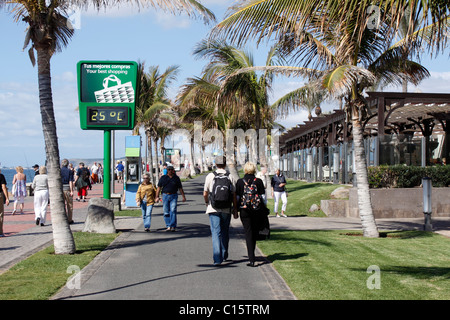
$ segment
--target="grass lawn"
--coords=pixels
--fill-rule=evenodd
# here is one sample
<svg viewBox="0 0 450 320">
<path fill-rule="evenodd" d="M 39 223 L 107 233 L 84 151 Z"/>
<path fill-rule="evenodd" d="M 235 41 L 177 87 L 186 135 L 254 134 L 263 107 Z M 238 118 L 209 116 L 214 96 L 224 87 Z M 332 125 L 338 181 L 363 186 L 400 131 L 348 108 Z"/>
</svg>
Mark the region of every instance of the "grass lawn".
<svg viewBox="0 0 450 320">
<path fill-rule="evenodd" d="M 289 216 L 302 216 L 323 217 L 327 216 L 320 210 L 312 213 L 308 212 L 312 204 L 316 204 L 320 206 L 320 200 L 331 199 L 330 194 L 336 189 L 343 186 L 342 185 L 338 185 L 326 183 L 308 183 L 303 181 L 287 179 L 287 187 L 288 193 L 286 215 Z M 268 199 L 268 207 L 273 215 L 274 213 L 274 199 Z M 281 213 L 281 199 L 279 205 L 278 213 Z"/>
<path fill-rule="evenodd" d="M 434 233 L 415 231 L 391 232 L 386 233 L 387 237 L 374 239 L 361 237 L 358 232 L 334 231 L 291 231 L 273 230 L 270 240 L 258 242 L 258 246 L 268 258 L 290 287 L 298 299 L 303 300 L 313 299 L 318 300 L 403 300 L 407 299 L 414 300 L 428 299 L 433 300 L 450 300 L 450 239 Z M 369 289 L 366 283 L 375 284 L 379 274 L 380 289 Z M 379 273 L 366 271 L 373 265 L 379 267 Z"/>
<path fill-rule="evenodd" d="M 80 232 L 73 232 L 77 250 L 74 255 L 55 255 L 53 245 L 33 255 L 27 259 L 20 262 L 4 273 L 0 277 L 0 300 L 47 300 L 56 293 L 59 289 L 65 285 L 68 279 L 73 274 L 67 270 L 71 266 L 77 266 L 80 270 L 88 264 L 104 249 L 116 238 L 118 234 L 100 234 Z"/>
<path fill-rule="evenodd" d="M 137 217 L 141 217 L 142 215 L 142 210 L 139 208 L 135 208 L 137 209 L 128 209 L 119 211 L 115 211 L 114 214 L 116 216 L 120 216 Z"/>
</svg>

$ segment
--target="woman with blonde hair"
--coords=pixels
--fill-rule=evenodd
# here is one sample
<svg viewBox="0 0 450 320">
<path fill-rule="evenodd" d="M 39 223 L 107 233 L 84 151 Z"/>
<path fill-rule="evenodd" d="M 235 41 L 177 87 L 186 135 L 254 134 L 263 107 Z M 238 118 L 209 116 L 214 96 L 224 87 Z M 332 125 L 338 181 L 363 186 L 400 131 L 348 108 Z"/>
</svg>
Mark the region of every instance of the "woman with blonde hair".
<svg viewBox="0 0 450 320">
<path fill-rule="evenodd" d="M 139 186 L 136 195 L 136 204 L 141 207 L 144 225 L 144 229 L 146 232 L 150 232 L 151 218 L 152 209 L 155 202 L 156 189 L 154 185 L 150 182 L 150 175 L 147 173 L 143 175 L 143 182 Z"/>
<path fill-rule="evenodd" d="M 249 262 L 246 266 L 255 267 L 255 254 L 256 242 L 259 230 L 260 218 L 257 214 L 263 214 L 262 211 L 266 209 L 264 204 L 265 192 L 263 181 L 260 179 L 255 177 L 256 169 L 256 165 L 248 161 L 244 166 L 244 177 L 238 180 L 236 184 L 236 194 L 238 198 L 237 201 L 239 207 L 241 222 L 243 224 L 246 242 Z M 250 205 L 246 201 L 247 194 L 245 194 L 249 187 L 258 195 L 261 201 L 259 209 L 255 209 Z"/>
<path fill-rule="evenodd" d="M 34 205 L 35 217 L 36 225 L 44 226 L 46 219 L 47 207 L 49 198 L 47 170 L 45 166 L 41 166 L 39 169 L 39 174 L 34 177 L 33 181 L 32 186 L 34 190 Z"/>
<path fill-rule="evenodd" d="M 17 204 L 21 205 L 20 206 L 20 213 L 23 214 L 24 204 L 24 199 L 26 196 L 26 175 L 22 172 L 24 171 L 22 166 L 18 166 L 15 168 L 17 173 L 14 175 L 13 180 L 13 194 L 15 199 L 14 204 L 14 209 L 12 213 L 13 216 L 17 211 Z"/>
</svg>

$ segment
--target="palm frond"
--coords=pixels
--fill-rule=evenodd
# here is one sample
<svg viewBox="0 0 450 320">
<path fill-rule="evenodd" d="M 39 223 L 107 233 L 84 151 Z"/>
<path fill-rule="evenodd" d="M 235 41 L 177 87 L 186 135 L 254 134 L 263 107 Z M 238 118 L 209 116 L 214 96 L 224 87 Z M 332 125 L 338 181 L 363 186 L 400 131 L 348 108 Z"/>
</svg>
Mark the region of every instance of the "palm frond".
<svg viewBox="0 0 450 320">
<path fill-rule="evenodd" d="M 328 90 L 331 96 L 335 98 L 345 95 L 349 95 L 354 89 L 355 84 L 361 85 L 361 83 L 363 87 L 368 87 L 376 81 L 376 77 L 367 69 L 351 65 L 343 65 L 331 70 L 321 78 L 321 83 L 323 88 Z"/>
<path fill-rule="evenodd" d="M 277 111 L 277 116 L 285 117 L 292 112 L 296 112 L 300 109 L 306 109 L 310 113 L 315 107 L 319 106 L 325 100 L 327 96 L 327 92 L 321 87 L 321 82 L 311 82 L 297 89 L 292 91 L 280 98 L 272 104 L 272 108 L 275 108 Z"/>
</svg>

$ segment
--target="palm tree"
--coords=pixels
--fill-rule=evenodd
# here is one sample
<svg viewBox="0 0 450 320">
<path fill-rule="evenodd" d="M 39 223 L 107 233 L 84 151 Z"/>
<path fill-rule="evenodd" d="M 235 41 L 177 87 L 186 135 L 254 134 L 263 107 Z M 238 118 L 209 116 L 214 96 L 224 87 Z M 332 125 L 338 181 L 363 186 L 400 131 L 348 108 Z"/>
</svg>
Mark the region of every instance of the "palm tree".
<svg viewBox="0 0 450 320">
<path fill-rule="evenodd" d="M 288 93 L 273 103 L 272 107 L 278 111 L 279 116 L 286 117 L 289 113 L 297 111 L 300 108 L 306 109 L 308 112 L 308 119 L 311 120 L 312 118 L 312 113 L 313 109 L 320 108 L 321 103 L 325 100 L 326 96 L 326 91 L 322 89 L 318 88 L 317 84 L 311 83 L 306 84 L 303 86 Z"/>
<path fill-rule="evenodd" d="M 28 52 L 33 66 L 37 62 L 38 70 L 38 79 L 41 117 L 44 136 L 49 179 L 49 187 L 55 254 L 73 254 L 75 250 L 75 244 L 65 212 L 60 171 L 60 165 L 59 150 L 53 104 L 51 82 L 51 74 L 50 61 L 54 53 L 62 50 L 69 43 L 74 31 L 69 26 L 66 10 L 70 5 L 85 7 L 93 5 L 98 9 L 116 5 L 117 1 L 87 1 L 69 0 L 63 1 L 25 0 L 0 0 L 0 9 L 4 8 L 13 14 L 16 22 L 24 21 L 28 26 L 25 38 L 24 49 L 31 45 Z M 136 4 L 144 6 L 151 6 L 164 8 L 174 13 L 184 11 L 194 15 L 199 14 L 207 21 L 214 20 L 214 14 L 195 0 L 135 0 Z M 34 54 L 35 50 L 37 55 L 37 61 Z"/>
<path fill-rule="evenodd" d="M 209 83 L 213 83 L 218 89 L 216 97 L 217 101 L 216 108 L 216 115 L 221 115 L 222 123 L 226 126 L 225 130 L 234 128 L 253 129 L 259 134 L 259 129 L 269 128 L 273 125 L 275 114 L 268 101 L 269 94 L 273 81 L 273 77 L 271 71 L 265 71 L 259 76 L 255 71 L 234 75 L 235 71 L 246 68 L 254 67 L 254 63 L 253 56 L 241 49 L 232 46 L 224 42 L 212 41 L 203 41 L 198 44 L 194 51 L 194 55 L 199 58 L 205 58 L 210 60 L 203 72 L 203 79 L 207 79 Z M 278 52 L 276 48 L 272 48 L 269 52 L 266 61 L 266 66 L 272 66 L 276 60 Z M 228 152 L 227 158 L 231 171 L 234 165 L 234 152 Z M 261 149 L 259 155 L 264 154 Z M 235 146 L 236 151 L 240 146 Z M 265 162 L 265 158 L 260 160 Z"/>
<path fill-rule="evenodd" d="M 143 126 L 147 136 L 147 144 L 150 156 L 152 153 L 152 136 L 156 143 L 158 136 L 159 128 L 162 120 L 166 126 L 166 122 L 172 119 L 168 113 L 172 106 L 170 101 L 167 97 L 168 93 L 168 88 L 172 81 L 174 81 L 179 70 L 179 66 L 170 66 L 161 74 L 158 66 L 151 66 L 146 74 L 145 70 L 144 63 L 139 64 L 140 84 L 140 98 L 139 103 L 136 109 L 136 124 L 135 131 L 141 126 Z M 156 160 L 156 180 L 152 177 L 154 184 L 158 177 L 158 151 L 155 152 Z M 153 172 L 153 160 L 151 156 L 150 163 L 150 172 Z"/>
<path fill-rule="evenodd" d="M 406 80 L 416 83 L 428 75 L 428 71 L 417 63 L 404 59 L 399 48 L 389 48 L 395 30 L 396 22 L 402 15 L 398 9 L 399 3 L 414 6 L 414 2 L 403 1 L 380 1 L 376 2 L 386 4 L 385 11 L 381 12 L 380 25 L 376 28 L 367 28 L 368 16 L 366 10 L 371 1 L 301 1 L 264 0 L 256 2 L 247 2 L 234 7 L 230 15 L 213 30 L 213 36 L 224 35 L 240 44 L 251 38 L 256 38 L 258 42 L 265 38 L 275 37 L 286 53 L 292 55 L 291 61 L 301 67 L 278 68 L 278 72 L 283 72 L 304 76 L 311 80 L 320 81 L 320 87 L 326 89 L 334 98 L 344 95 L 347 102 L 347 113 L 352 122 L 355 148 L 359 208 L 364 235 L 368 237 L 379 237 L 372 209 L 368 184 L 363 144 L 363 133 L 360 119 L 366 107 L 362 94 L 365 88 L 369 86 L 377 79 L 398 83 Z M 413 11 L 430 12 L 429 8 L 415 6 Z M 433 19 L 443 19 L 442 12 L 433 15 Z M 448 13 L 448 5 L 444 5 L 442 9 Z M 395 2 L 398 6 L 390 6 Z M 441 28 L 435 32 L 443 32 Z"/>
<path fill-rule="evenodd" d="M 183 123 L 194 123 L 191 129 L 194 131 L 194 139 L 193 143 L 197 143 L 200 150 L 200 159 L 199 157 L 200 172 L 204 172 L 204 166 L 203 161 L 206 142 L 203 138 L 208 129 L 217 129 L 221 132 L 223 137 L 226 133 L 226 129 L 220 121 L 222 112 L 218 105 L 218 97 L 220 93 L 220 84 L 217 79 L 213 79 L 211 74 L 204 74 L 202 78 L 195 77 L 193 78 L 188 78 L 185 84 L 180 89 L 175 102 L 176 109 Z M 196 130 L 201 130 L 197 135 L 201 134 L 201 141 L 195 141 Z M 201 118 L 201 128 L 195 127 L 195 121 Z M 234 169 L 234 162 L 232 166 Z M 234 172 L 236 170 L 230 170 Z"/>
</svg>

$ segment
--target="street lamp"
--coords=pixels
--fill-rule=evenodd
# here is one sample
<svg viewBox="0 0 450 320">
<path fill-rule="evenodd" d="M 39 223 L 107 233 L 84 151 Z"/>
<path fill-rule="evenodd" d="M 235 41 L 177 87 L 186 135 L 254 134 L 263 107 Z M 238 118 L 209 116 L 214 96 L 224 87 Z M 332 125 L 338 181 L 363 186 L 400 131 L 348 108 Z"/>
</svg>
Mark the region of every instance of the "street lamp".
<svg viewBox="0 0 450 320">
<path fill-rule="evenodd" d="M 333 182 L 334 184 L 338 184 L 339 182 L 339 177 L 340 161 L 340 157 L 339 150 L 336 150 L 333 155 Z"/>
<path fill-rule="evenodd" d="M 312 182 L 312 178 L 313 164 L 313 157 L 311 151 L 308 151 L 307 156 L 306 168 L 307 174 L 307 182 Z"/>
<path fill-rule="evenodd" d="M 424 230 L 427 231 L 432 231 L 431 215 L 432 213 L 432 203 L 431 199 L 432 193 L 432 179 L 429 177 L 425 177 L 422 179 L 423 193 L 423 212 L 425 217 L 424 226 Z"/>
</svg>

